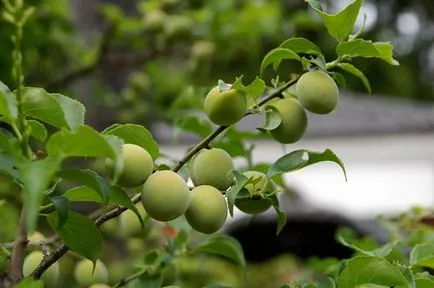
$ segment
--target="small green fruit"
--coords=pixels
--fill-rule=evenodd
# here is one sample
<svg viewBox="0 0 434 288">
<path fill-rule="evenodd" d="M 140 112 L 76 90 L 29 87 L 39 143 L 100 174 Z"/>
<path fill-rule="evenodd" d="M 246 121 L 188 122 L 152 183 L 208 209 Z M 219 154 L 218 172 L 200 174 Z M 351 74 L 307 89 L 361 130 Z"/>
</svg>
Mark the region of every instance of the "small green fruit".
<svg viewBox="0 0 434 288">
<path fill-rule="evenodd" d="M 244 93 L 240 91 L 233 89 L 221 92 L 219 89 L 219 86 L 216 86 L 210 90 L 205 99 L 204 106 L 204 110 L 209 119 L 214 123 L 218 125 L 228 126 L 236 123 L 242 119 L 246 112 L 247 108 L 247 99 Z"/>
<path fill-rule="evenodd" d="M 209 234 L 216 232 L 223 226 L 227 218 L 227 206 L 225 198 L 219 190 L 209 185 L 202 185 L 194 188 L 191 192 L 191 201 L 189 207 L 185 213 L 186 219 L 193 229 L 202 233 Z"/>
<path fill-rule="evenodd" d="M 120 232 L 122 236 L 127 237 L 135 235 L 141 232 L 142 231 L 142 227 L 140 222 L 136 214 L 131 210 L 126 210 L 128 211 L 125 211 L 119 216 Z M 142 204 L 140 203 L 136 205 L 136 206 L 138 210 L 141 215 L 142 219 L 145 215 L 146 214 Z"/>
<path fill-rule="evenodd" d="M 154 166 L 153 160 L 151 156 L 145 149 L 140 146 L 133 144 L 124 144 L 123 146 L 122 155 L 124 163 L 123 170 L 118 180 L 118 184 L 124 187 L 136 187 L 144 183 L 149 176 L 153 172 Z M 114 163 L 111 159 L 107 159 L 106 162 L 108 171 L 110 175 L 114 175 Z"/>
<path fill-rule="evenodd" d="M 198 41 L 194 43 L 191 49 L 191 54 L 194 58 L 199 59 L 208 59 L 212 57 L 214 55 L 216 48 L 215 44 L 213 42 L 202 40 L 203 41 Z"/>
<path fill-rule="evenodd" d="M 82 259 L 84 260 L 79 261 L 76 266 L 74 272 L 74 276 L 77 282 L 80 286 L 87 287 L 94 284 L 99 283 L 108 283 L 108 272 L 106 267 L 102 261 L 97 260 L 94 273 L 92 275 L 93 267 L 93 262 L 87 259 Z"/>
<path fill-rule="evenodd" d="M 267 195 L 273 193 L 275 187 L 273 182 L 270 180 L 267 181 L 267 177 L 264 173 L 256 171 L 248 171 L 243 173 L 244 176 L 258 182 L 252 183 L 248 183 L 245 187 L 248 191 L 252 198 L 237 198 L 235 201 L 235 206 L 242 211 L 246 213 L 256 215 L 264 212 L 271 207 L 271 202 L 263 197 L 263 195 Z"/>
<path fill-rule="evenodd" d="M 166 20 L 166 15 L 163 11 L 157 10 L 153 11 L 151 11 L 147 12 L 143 21 L 145 30 L 153 32 L 158 32 L 163 30 Z"/>
<path fill-rule="evenodd" d="M 166 170 L 156 172 L 149 177 L 144 184 L 141 194 L 141 199 L 145 210 L 148 215 L 154 219 L 160 221 L 170 221 L 182 215 L 188 207 L 190 200 L 190 192 L 186 183 L 182 177 L 173 171 Z"/>
<path fill-rule="evenodd" d="M 336 108 L 339 98 L 339 90 L 337 85 L 331 76 L 324 72 L 320 71 L 311 71 L 303 74 L 299 79 L 296 85 L 296 94 L 303 107 L 309 111 L 318 114 L 327 114 L 331 112 Z"/>
<path fill-rule="evenodd" d="M 203 185 L 209 185 L 223 191 L 230 187 L 234 182 L 234 177 L 230 170 L 234 170 L 234 165 L 231 156 L 224 150 L 217 148 L 211 148 L 213 149 L 204 150 L 198 153 L 193 159 L 191 163 L 190 172 L 193 184 L 196 186 Z"/>
<path fill-rule="evenodd" d="M 33 233 L 28 236 L 28 241 L 31 242 L 39 242 L 45 240 L 46 238 L 43 234 L 37 231 L 34 231 Z"/>
<path fill-rule="evenodd" d="M 308 121 L 306 112 L 297 99 L 293 98 L 286 98 L 278 101 L 270 105 L 275 107 L 279 113 L 282 121 L 278 127 L 270 131 L 271 136 L 277 141 L 284 144 L 288 144 L 296 142 L 303 136 L 307 128 Z"/>
<path fill-rule="evenodd" d="M 43 253 L 40 251 L 34 251 L 28 254 L 24 260 L 23 267 L 23 273 L 24 277 L 29 276 L 40 263 L 44 257 Z M 47 287 L 56 287 L 59 279 L 59 275 L 60 271 L 59 268 L 59 264 L 56 262 L 49 268 L 43 273 L 42 278 Z"/>
<path fill-rule="evenodd" d="M 98 283 L 94 284 L 88 287 L 91 288 L 108 288 L 112 287 L 108 285 L 103 283 Z"/>
</svg>

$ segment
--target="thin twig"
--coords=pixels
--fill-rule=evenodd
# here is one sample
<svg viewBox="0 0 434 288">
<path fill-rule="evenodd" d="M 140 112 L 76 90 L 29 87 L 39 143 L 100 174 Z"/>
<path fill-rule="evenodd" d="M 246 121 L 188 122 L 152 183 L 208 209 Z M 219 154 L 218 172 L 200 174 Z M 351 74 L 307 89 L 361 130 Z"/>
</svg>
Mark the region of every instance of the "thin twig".
<svg viewBox="0 0 434 288">
<path fill-rule="evenodd" d="M 22 269 L 24 260 L 24 256 L 25 248 L 27 243 L 27 239 L 25 215 L 25 209 L 23 205 L 20 218 L 19 225 L 12 252 L 10 266 L 9 277 L 13 283 L 17 283 L 23 278 Z"/>
<path fill-rule="evenodd" d="M 220 126 L 211 133 L 188 152 L 178 163 L 171 171 L 177 172 L 199 151 L 206 147 L 224 131 L 229 127 L 227 126 Z M 39 279 L 44 271 L 64 255 L 69 249 L 63 244 L 42 261 L 40 265 L 33 271 L 32 275 L 35 279 Z M 102 215 L 93 214 L 91 219 L 96 219 L 95 224 L 99 226 L 111 219 L 117 217 L 128 208 L 117 206 Z M 273 99 L 281 96 L 282 92 L 286 90 L 299 79 L 295 78 L 272 92 L 260 100 L 254 107 L 258 107 L 263 105 Z M 130 200 L 135 204 L 139 202 L 141 195 L 136 193 Z M 253 113 L 254 106 L 247 111 L 246 115 Z"/>
<path fill-rule="evenodd" d="M 111 287 L 114 288 L 118 288 L 123 286 L 134 280 L 142 275 L 147 272 L 149 268 L 144 268 L 131 275 L 124 278 L 123 278 L 113 286 Z"/>
</svg>

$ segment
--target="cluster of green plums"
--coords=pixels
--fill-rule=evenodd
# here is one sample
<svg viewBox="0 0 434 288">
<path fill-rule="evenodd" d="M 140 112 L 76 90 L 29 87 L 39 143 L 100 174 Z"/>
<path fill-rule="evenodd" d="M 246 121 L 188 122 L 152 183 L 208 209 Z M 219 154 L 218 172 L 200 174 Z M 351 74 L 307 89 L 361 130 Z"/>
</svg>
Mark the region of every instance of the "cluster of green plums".
<svg viewBox="0 0 434 288">
<path fill-rule="evenodd" d="M 289 88 L 292 97 L 288 97 L 271 102 L 266 108 L 272 108 L 279 113 L 281 121 L 279 126 L 269 131 L 273 139 L 280 143 L 287 144 L 298 142 L 306 132 L 308 120 L 306 110 L 318 114 L 326 114 L 330 113 L 336 108 L 339 98 L 339 89 L 332 77 L 324 71 L 314 70 L 305 73 L 299 78 L 296 84 Z M 243 118 L 247 110 L 247 96 L 243 92 L 233 89 L 221 90 L 218 85 L 210 91 L 206 97 L 204 107 L 205 113 L 212 122 L 218 125 L 226 126 L 235 124 Z"/>
</svg>

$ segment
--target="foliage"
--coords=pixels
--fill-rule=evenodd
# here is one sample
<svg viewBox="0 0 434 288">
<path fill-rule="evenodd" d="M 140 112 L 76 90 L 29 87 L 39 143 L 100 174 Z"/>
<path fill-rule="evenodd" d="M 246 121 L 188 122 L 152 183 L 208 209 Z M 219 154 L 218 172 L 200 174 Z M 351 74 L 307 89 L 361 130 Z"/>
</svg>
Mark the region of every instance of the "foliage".
<svg viewBox="0 0 434 288">
<path fill-rule="evenodd" d="M 246 146 L 245 141 L 263 138 L 273 139 L 273 133 L 294 133 L 290 129 L 303 130 L 294 142 L 303 136 L 305 127 L 288 127 L 289 120 L 277 109 L 268 108 L 267 103 L 287 103 L 285 97 L 297 101 L 297 94 L 288 96 L 290 90 L 302 75 L 314 71 L 330 74 L 338 83 L 340 68 L 353 74 L 369 89 L 369 82 L 361 71 L 350 63 L 356 58 L 376 58 L 395 66 L 399 64 L 393 57 L 393 46 L 387 42 L 373 42 L 361 38 L 362 31 L 352 34 L 362 1 L 355 0 L 336 14 L 327 14 L 316 0 L 307 1 L 312 11 L 318 13 L 331 37 L 335 40 L 337 58 L 329 61 L 317 44 L 307 39 L 299 37 L 288 39 L 264 55 L 256 74 L 247 86 L 242 75 L 234 75 L 231 85 L 219 79 L 210 86 L 218 88 L 217 97 L 231 91 L 251 104 L 243 115 L 260 114 L 265 116 L 264 125 L 250 133 L 237 131 L 234 123 L 214 128 L 203 109 L 203 94 L 181 92 L 169 109 L 170 117 L 194 113 L 178 119 L 176 129 L 196 134 L 203 139 L 175 163 L 155 164 L 167 157 L 159 152 L 159 145 L 147 128 L 137 124 L 115 124 L 100 132 L 85 122 L 86 107 L 77 100 L 39 87 L 27 86 L 24 77 L 22 55 L 22 32 L 35 10 L 26 6 L 19 0 L 12 2 L 5 0 L 2 17 L 11 25 L 14 90 L 0 81 L 0 119 L 3 126 L 0 131 L 0 170 L 5 178 L 17 187 L 19 198 L 3 200 L 0 205 L 16 204 L 21 212 L 19 227 L 7 227 L 1 234 L 16 234 L 4 238 L 15 242 L 4 244 L 1 253 L 3 284 L 21 287 L 41 287 L 48 284 L 37 280 L 55 263 L 60 265 L 63 283 L 78 285 L 82 273 L 76 272 L 75 279 L 68 279 L 68 272 L 83 259 L 89 259 L 95 268 L 100 265 L 107 238 L 113 237 L 126 242 L 129 266 L 123 267 L 122 275 L 116 274 L 124 264 L 114 268 L 108 267 L 109 277 L 99 277 L 115 287 L 134 285 L 142 287 L 159 287 L 165 285 L 189 283 L 188 275 L 195 274 L 184 266 L 182 260 L 189 257 L 211 259 L 226 259 L 237 273 L 232 279 L 214 279 L 208 271 L 202 286 L 211 287 L 233 287 L 245 284 L 248 268 L 241 245 L 232 237 L 218 233 L 198 234 L 190 225 L 190 217 L 199 217 L 213 201 L 194 202 L 204 206 L 185 217 L 191 198 L 187 180 L 193 177 L 193 164 L 204 151 L 218 148 L 227 152 L 225 157 L 231 161 L 233 157 L 240 156 L 247 160 L 247 169 L 239 169 L 233 165 L 226 165 L 218 177 L 219 182 L 228 181 L 223 186 L 215 183 L 213 172 L 202 177 L 200 185 L 212 185 L 218 199 L 225 199 L 230 216 L 238 199 L 268 201 L 277 214 L 276 234 L 280 233 L 287 220 L 280 207 L 279 196 L 285 188 L 280 176 L 321 162 L 330 161 L 340 166 L 346 178 L 344 163 L 329 149 L 322 151 L 297 150 L 284 155 L 275 162 L 255 168 L 251 160 L 253 148 Z M 398 287 L 415 287 L 433 282 L 432 276 L 423 272 L 425 268 L 433 268 L 434 248 L 425 238 L 410 242 L 406 237 L 395 239 L 405 247 L 412 249 L 409 258 L 396 248 L 394 242 L 370 249 L 362 248 L 356 240 L 343 233 L 337 237 L 343 244 L 354 249 L 359 254 L 340 263 L 329 276 L 305 278 L 302 283 L 286 284 L 282 287 L 358 287 L 371 284 Z M 134 157 L 123 158 L 126 144 L 140 147 L 134 151 L 146 151 L 155 163 L 152 174 L 134 187 L 126 187 L 118 180 L 122 173 L 135 168 Z M 154 14 L 153 18 L 144 18 L 147 29 L 158 30 L 164 23 L 165 39 L 156 34 L 157 44 L 162 45 L 186 39 L 192 24 L 189 17 L 172 16 L 171 21 L 158 22 L 161 15 Z M 141 26 L 136 22 L 122 22 L 123 14 L 113 6 L 107 6 L 104 13 L 114 23 L 115 33 L 125 29 L 132 34 L 140 32 Z M 42 250 L 44 257 L 31 275 L 22 279 L 22 262 L 28 250 Z M 118 217 L 130 209 L 137 218 L 139 228 L 127 227 L 132 221 L 121 223 Z M 26 237 L 43 227 L 52 237 L 28 243 Z M 95 204 L 97 209 L 87 216 L 79 212 L 76 205 L 83 202 Z M 238 30 L 234 32 L 243 46 L 254 38 L 249 38 L 254 31 Z M 112 173 L 91 167 L 97 161 L 108 161 Z M 141 236 L 133 238 L 117 235 L 118 223 L 126 230 Z M 282 78 L 276 71 L 283 66 L 290 67 L 292 74 Z M 158 6 L 155 1 L 143 2 L 142 9 L 149 12 Z M 263 177 L 247 177 L 243 170 L 261 170 Z M 225 1 L 214 2 L 216 11 L 232 5 Z M 143 237 L 150 241 L 153 245 L 143 248 Z M 432 236 L 430 228 L 425 230 L 420 237 Z M 323 105 L 322 99 L 314 99 L 315 105 Z M 215 158 L 207 166 L 220 165 Z M 218 13 L 215 25 L 222 24 Z M 169 7 L 177 1 L 164 1 Z M 198 21 L 201 15 L 189 15 Z M 247 21 L 246 15 L 241 15 L 240 21 Z M 156 65 L 153 73 L 162 73 Z M 301 102 L 300 109 L 305 112 L 306 107 Z M 79 167 L 84 161 L 89 167 Z M 176 71 L 177 76 L 182 77 L 182 72 Z M 158 190 L 157 194 L 145 197 Z"/>
</svg>

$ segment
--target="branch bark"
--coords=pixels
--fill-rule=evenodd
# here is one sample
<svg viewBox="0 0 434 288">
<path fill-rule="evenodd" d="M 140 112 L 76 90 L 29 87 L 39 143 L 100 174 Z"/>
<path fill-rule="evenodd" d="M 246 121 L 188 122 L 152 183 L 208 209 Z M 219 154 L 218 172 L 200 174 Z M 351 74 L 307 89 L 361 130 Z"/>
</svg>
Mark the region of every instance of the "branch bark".
<svg viewBox="0 0 434 288">
<path fill-rule="evenodd" d="M 22 269 L 23 266 L 25 249 L 27 244 L 27 236 L 25 218 L 25 206 L 23 206 L 21 212 L 17 234 L 11 256 L 10 269 L 9 273 L 9 277 L 13 284 L 17 283 L 23 278 Z"/>
<path fill-rule="evenodd" d="M 178 172 L 196 153 L 205 148 L 224 131 L 230 126 L 220 126 L 211 133 L 190 150 L 178 163 L 171 171 Z M 39 279 L 44 271 L 61 258 L 69 249 L 63 244 L 60 246 L 41 262 L 41 264 L 33 271 L 32 275 L 35 279 Z M 282 92 L 298 81 L 298 77 L 286 83 L 261 99 L 255 106 L 250 108 L 246 113 L 246 116 L 253 113 L 255 107 L 259 107 L 263 105 L 274 98 L 281 97 Z M 90 218 L 95 219 L 95 223 L 98 227 L 109 220 L 118 216 L 128 208 L 116 206 L 104 214 L 93 214 Z M 136 194 L 130 200 L 135 204 L 140 201 L 140 194 Z"/>
</svg>

